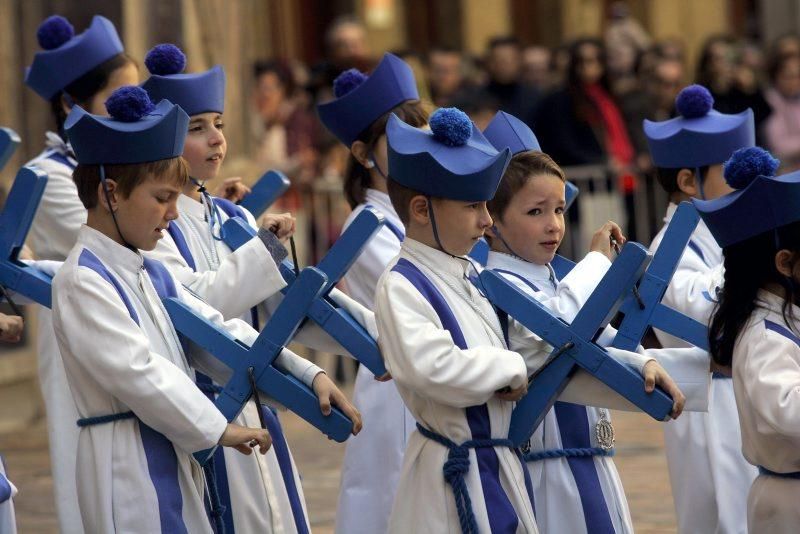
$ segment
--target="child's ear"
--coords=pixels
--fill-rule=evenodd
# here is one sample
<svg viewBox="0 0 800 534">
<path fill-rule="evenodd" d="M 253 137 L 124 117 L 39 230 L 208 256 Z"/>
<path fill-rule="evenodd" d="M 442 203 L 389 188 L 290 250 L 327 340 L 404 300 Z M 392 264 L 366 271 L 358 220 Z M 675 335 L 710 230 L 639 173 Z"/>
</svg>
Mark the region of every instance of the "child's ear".
<svg viewBox="0 0 800 534">
<path fill-rule="evenodd" d="M 409 213 L 410 219 L 423 226 L 429 224 L 429 210 L 428 199 L 422 195 L 417 195 L 412 198 L 409 203 Z"/>
<path fill-rule="evenodd" d="M 97 191 L 98 195 L 98 205 L 108 212 L 116 211 L 118 202 L 117 199 L 116 182 L 111 179 L 105 179 L 105 189 L 102 181 L 99 182 Z"/>
<path fill-rule="evenodd" d="M 793 273 L 794 253 L 786 249 L 782 249 L 777 252 L 775 256 L 775 266 L 777 271 L 782 275 L 786 277 L 793 277 Z"/>
<path fill-rule="evenodd" d="M 691 197 L 697 197 L 699 193 L 695 173 L 691 170 L 684 168 L 679 171 L 676 180 L 679 190 Z"/>
<path fill-rule="evenodd" d="M 371 160 L 367 144 L 357 139 L 352 145 L 350 150 L 355 159 L 363 166 L 368 169 L 374 165 Z"/>
</svg>

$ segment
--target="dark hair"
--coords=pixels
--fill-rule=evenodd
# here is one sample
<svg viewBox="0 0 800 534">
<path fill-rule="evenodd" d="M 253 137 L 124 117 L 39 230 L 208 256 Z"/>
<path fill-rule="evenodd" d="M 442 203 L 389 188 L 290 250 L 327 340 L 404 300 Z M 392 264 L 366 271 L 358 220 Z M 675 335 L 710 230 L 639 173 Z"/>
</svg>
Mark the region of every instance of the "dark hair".
<svg viewBox="0 0 800 534">
<path fill-rule="evenodd" d="M 709 334 L 710 351 L 714 361 L 721 365 L 731 365 L 733 352 L 738 337 L 757 305 L 757 291 L 770 283 L 776 283 L 783 287 L 786 296 L 782 311 L 784 320 L 789 327 L 794 331 L 794 318 L 791 305 L 800 299 L 800 287 L 776 270 L 775 263 L 775 255 L 779 250 L 786 249 L 793 253 L 792 271 L 800 259 L 800 222 L 795 222 L 773 231 L 769 231 L 727 247 L 723 249 L 725 271 L 723 288 L 718 295 L 718 301 L 711 319 Z"/>
<path fill-rule="evenodd" d="M 97 66 L 68 85 L 50 100 L 51 110 L 55 120 L 57 129 L 62 138 L 66 138 L 63 128 L 67 115 L 62 106 L 62 96 L 67 95 L 73 103 L 85 107 L 94 96 L 107 87 L 113 73 L 118 69 L 129 64 L 137 65 L 135 61 L 125 53 L 120 53 Z"/>
<path fill-rule="evenodd" d="M 287 61 L 278 59 L 266 60 L 257 61 L 253 67 L 253 73 L 256 83 L 260 77 L 266 74 L 271 73 L 275 74 L 279 81 L 284 87 L 287 96 L 292 96 L 296 88 L 296 83 L 294 75 L 290 66 Z"/>
<path fill-rule="evenodd" d="M 565 173 L 549 155 L 538 151 L 524 151 L 513 156 L 500 182 L 494 197 L 487 204 L 487 208 L 492 217 L 502 221 L 505 212 L 515 194 L 524 187 L 527 182 L 535 176 L 545 174 L 553 175 L 565 182 L 566 178 Z"/>
<path fill-rule="evenodd" d="M 519 49 L 521 46 L 519 39 L 513 36 L 497 36 L 490 39 L 487 46 L 487 50 L 490 52 L 494 51 L 497 48 L 503 46 L 511 46 Z"/>
<path fill-rule="evenodd" d="M 124 198 L 129 197 L 133 190 L 151 176 L 157 179 L 166 181 L 170 179 L 182 188 L 189 180 L 188 165 L 182 156 L 147 163 L 127 164 L 104 164 L 105 178 L 116 181 L 117 189 Z M 96 207 L 98 203 L 98 186 L 100 182 L 100 165 L 92 165 L 78 164 L 73 173 L 73 180 L 76 185 L 79 197 L 87 210 Z"/>
<path fill-rule="evenodd" d="M 400 104 L 376 120 L 358 136 L 357 140 L 365 143 L 371 152 L 379 139 L 385 132 L 390 113 L 394 113 L 402 120 L 413 127 L 423 127 L 427 122 L 429 113 L 427 109 L 419 100 L 409 100 Z M 366 190 L 372 186 L 372 178 L 369 170 L 359 163 L 351 153 L 349 159 L 343 187 L 345 198 L 352 209 L 365 202 Z M 386 174 L 388 169 L 381 169 Z"/>
<path fill-rule="evenodd" d="M 603 67 L 603 74 L 600 80 L 600 84 L 610 95 L 610 83 L 608 74 L 606 50 L 602 40 L 595 38 L 581 38 L 574 41 L 569 47 L 569 61 L 567 73 L 567 80 L 568 86 L 572 89 L 579 88 L 581 83 L 578 69 L 581 62 L 579 56 L 580 49 L 587 45 L 594 46 L 598 51 L 598 60 Z"/>
<path fill-rule="evenodd" d="M 657 167 L 656 170 L 656 176 L 659 183 L 668 194 L 672 194 L 680 191 L 677 181 L 678 173 L 685 168 L 693 172 L 695 170 L 688 167 L 673 168 Z M 700 174 L 699 179 L 702 180 L 707 174 L 709 169 L 708 165 L 699 167 Z"/>
<path fill-rule="evenodd" d="M 778 76 L 788 63 L 800 61 L 800 56 L 792 54 L 783 54 L 785 55 L 780 55 L 770 58 L 767 71 L 770 82 L 774 83 Z"/>
<path fill-rule="evenodd" d="M 704 42 L 697 65 L 696 74 L 696 83 L 704 86 L 713 89 L 714 85 L 713 75 L 710 71 L 710 65 L 712 58 L 711 53 L 712 49 L 716 44 L 721 43 L 731 46 L 735 45 L 734 39 L 727 35 L 720 34 L 711 36 Z"/>
<path fill-rule="evenodd" d="M 389 177 L 387 181 L 387 189 L 391 203 L 402 223 L 407 226 L 410 220 L 409 205 L 412 198 L 424 194 L 418 191 L 402 185 Z"/>
</svg>

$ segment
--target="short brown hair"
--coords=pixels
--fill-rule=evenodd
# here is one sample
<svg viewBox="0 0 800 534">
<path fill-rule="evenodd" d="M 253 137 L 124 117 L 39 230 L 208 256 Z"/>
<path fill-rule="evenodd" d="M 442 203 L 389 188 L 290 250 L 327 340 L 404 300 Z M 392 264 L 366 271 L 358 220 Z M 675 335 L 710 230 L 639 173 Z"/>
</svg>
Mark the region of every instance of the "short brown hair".
<svg viewBox="0 0 800 534">
<path fill-rule="evenodd" d="M 177 157 L 153 162 L 130 164 L 110 164 L 104 165 L 106 179 L 113 179 L 117 185 L 117 189 L 124 198 L 129 197 L 133 190 L 150 176 L 160 180 L 168 180 L 177 184 L 181 189 L 189 180 L 188 166 L 182 156 Z M 87 210 L 96 207 L 98 203 L 98 186 L 100 182 L 100 165 L 92 165 L 78 164 L 73 173 L 73 180 L 76 185 L 79 197 Z"/>
<path fill-rule="evenodd" d="M 487 209 L 493 218 L 501 220 L 513 197 L 533 176 L 544 174 L 554 175 L 566 182 L 565 174 L 558 164 L 547 154 L 537 151 L 525 151 L 513 156 L 501 180 L 494 197 L 487 204 Z"/>
<path fill-rule="evenodd" d="M 408 225 L 410 219 L 409 204 L 413 197 L 425 194 L 402 185 L 389 177 L 387 181 L 387 188 L 391 203 L 404 225 Z"/>
</svg>

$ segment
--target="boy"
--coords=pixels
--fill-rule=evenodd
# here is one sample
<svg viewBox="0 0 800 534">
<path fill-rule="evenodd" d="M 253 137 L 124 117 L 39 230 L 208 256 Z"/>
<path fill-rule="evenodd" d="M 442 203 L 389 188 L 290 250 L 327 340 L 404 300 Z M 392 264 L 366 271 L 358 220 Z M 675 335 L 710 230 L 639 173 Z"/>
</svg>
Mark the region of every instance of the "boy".
<svg viewBox="0 0 800 534">
<path fill-rule="evenodd" d="M 506 438 L 513 403 L 526 393 L 528 376 L 543 364 L 551 348 L 513 320 L 509 320 L 509 350 L 492 305 L 469 280 L 471 263 L 464 256 L 492 223 L 485 204 L 493 195 L 511 156 L 508 149 L 498 153 L 459 109 L 439 109 L 430 119 L 431 132 L 414 128 L 391 116 L 387 129 L 389 153 L 389 196 L 407 231 L 399 257 L 382 276 L 375 299 L 380 345 L 401 396 L 418 423 L 418 431 L 410 436 L 389 527 L 390 532 L 535 532 L 530 479 L 521 460 Z M 684 397 L 659 365 L 636 354 L 621 352 L 621 356 L 642 371 L 648 384 L 661 383 L 675 399 L 673 416 L 681 411 Z M 596 381 L 579 372 L 562 395 L 563 400 L 600 402 Z"/>
<path fill-rule="evenodd" d="M 692 413 L 664 427 L 665 443 L 679 533 L 708 532 L 729 533 L 746 532 L 747 494 L 757 470 L 746 462 L 741 452 L 741 436 L 731 378 L 716 373 L 712 382 L 710 406 L 707 413 Z M 754 114 L 749 109 L 737 115 L 727 115 L 712 110 L 713 98 L 705 87 L 694 85 L 683 89 L 676 99 L 676 108 L 680 116 L 663 122 L 644 121 L 644 129 L 660 184 L 671 195 L 664 226 L 651 244 L 651 251 L 657 248 L 679 203 L 692 198 L 712 200 L 732 191 L 724 179 L 722 165 L 737 149 L 755 146 Z M 722 252 L 704 222 L 699 221 L 661 302 L 707 325 L 716 303 L 716 291 L 723 279 Z M 659 331 L 655 332 L 663 347 L 685 346 L 681 341 Z"/>
<path fill-rule="evenodd" d="M 256 444 L 263 455 L 271 443 L 267 431 L 230 424 L 196 386 L 190 364 L 211 371 L 219 368 L 202 353 L 186 355 L 160 299 L 174 295 L 248 345 L 254 341 L 258 333 L 239 320 L 223 322 L 221 315 L 185 290 L 159 262 L 141 257 L 140 250 L 152 250 L 171 221 L 177 217 L 176 201 L 188 177 L 182 154 L 189 118 L 179 107 L 164 100 L 155 107 L 140 87 L 124 87 L 114 92 L 106 103 L 111 119 L 90 114 L 75 105 L 65 125 L 79 163 L 74 175 L 80 198 L 88 210 L 87 224 L 81 228 L 76 245 L 53 281 L 53 322 L 71 390 L 81 417 L 77 467 L 78 498 L 85 529 L 90 532 L 132 531 L 155 532 L 213 532 L 204 503 L 204 478 L 190 454 L 218 445 L 235 447 L 247 455 Z M 275 363 L 314 388 L 320 399 L 339 392 L 316 366 L 285 349 Z"/>
</svg>

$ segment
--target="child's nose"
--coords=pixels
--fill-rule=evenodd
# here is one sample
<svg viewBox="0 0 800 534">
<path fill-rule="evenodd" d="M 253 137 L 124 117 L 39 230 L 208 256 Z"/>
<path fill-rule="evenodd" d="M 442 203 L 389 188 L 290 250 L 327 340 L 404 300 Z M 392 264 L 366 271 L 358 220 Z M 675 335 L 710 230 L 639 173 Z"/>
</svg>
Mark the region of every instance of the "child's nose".
<svg viewBox="0 0 800 534">
<path fill-rule="evenodd" d="M 489 213 L 485 201 L 481 205 L 481 210 L 479 223 L 483 229 L 490 228 L 493 224 L 493 219 Z"/>
</svg>

